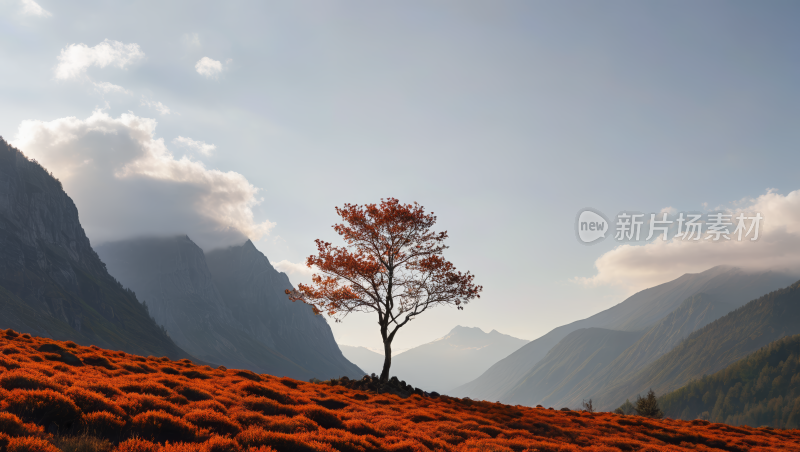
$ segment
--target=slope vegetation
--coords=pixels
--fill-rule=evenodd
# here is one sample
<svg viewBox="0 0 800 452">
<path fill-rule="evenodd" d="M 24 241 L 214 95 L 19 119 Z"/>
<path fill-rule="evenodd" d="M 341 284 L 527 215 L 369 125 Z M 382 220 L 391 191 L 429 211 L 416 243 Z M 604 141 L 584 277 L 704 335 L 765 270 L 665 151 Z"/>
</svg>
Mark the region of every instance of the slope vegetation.
<svg viewBox="0 0 800 452">
<path fill-rule="evenodd" d="M 767 425 L 778 428 L 800 428 L 800 335 L 795 335 L 774 342 L 745 358 L 710 376 L 706 376 L 660 398 L 660 404 L 666 416 L 683 419 L 702 418 L 734 425 L 745 425 L 756 426 Z"/>
<path fill-rule="evenodd" d="M 513 403 L 517 402 L 506 398 L 506 394 L 528 375 L 549 350 L 570 333 L 583 328 L 602 328 L 627 331 L 644 331 L 676 309 L 688 298 L 700 293 L 712 295 L 736 307 L 778 288 L 785 287 L 797 280 L 796 276 L 773 272 L 747 272 L 734 267 L 718 266 L 701 273 L 684 275 L 672 281 L 638 292 L 621 303 L 588 318 L 556 328 L 543 336 L 532 341 L 488 369 L 484 374 L 452 391 L 454 395 L 487 400 L 508 400 Z"/>
<path fill-rule="evenodd" d="M 74 450 L 114 450 L 122 452 L 162 452 L 377 451 L 592 451 L 601 452 L 671 450 L 800 451 L 800 432 L 734 427 L 700 421 L 652 420 L 633 416 L 527 408 L 445 397 L 429 398 L 414 394 L 407 398 L 347 388 L 361 382 L 333 381 L 317 384 L 245 371 L 194 365 L 190 360 L 171 361 L 167 358 L 144 357 L 22 335 L 10 330 L 0 331 L 0 347 L 4 351 L 0 366 L 0 447 L 11 452 L 57 452 L 53 444 L 95 444 L 95 448 L 70 448 Z"/>
<path fill-rule="evenodd" d="M 544 403 L 560 406 L 579 407 L 584 399 L 592 398 L 597 406 L 603 406 L 602 395 L 607 386 L 624 379 L 671 350 L 690 334 L 734 309 L 731 304 L 720 301 L 717 297 L 704 294 L 698 294 L 684 301 L 680 307 L 653 326 L 639 339 L 613 359 L 604 361 L 605 366 L 599 366 L 589 375 L 578 383 L 565 387 L 560 394 L 549 394 L 539 395 Z M 587 350 L 599 349 L 604 343 L 590 340 L 580 346 Z M 578 361 L 571 363 L 574 368 L 582 363 Z M 536 398 L 528 396 L 532 402 Z M 517 390 L 525 390 L 524 386 Z"/>
<path fill-rule="evenodd" d="M 603 401 L 602 409 L 612 408 L 621 404 L 626 399 L 645 392 L 652 387 L 659 395 L 677 389 L 693 380 L 720 370 L 780 338 L 800 333 L 800 281 L 786 288 L 772 292 L 757 299 L 698 330 L 668 353 L 635 373 L 609 387 L 605 393 L 600 395 Z"/>
</svg>

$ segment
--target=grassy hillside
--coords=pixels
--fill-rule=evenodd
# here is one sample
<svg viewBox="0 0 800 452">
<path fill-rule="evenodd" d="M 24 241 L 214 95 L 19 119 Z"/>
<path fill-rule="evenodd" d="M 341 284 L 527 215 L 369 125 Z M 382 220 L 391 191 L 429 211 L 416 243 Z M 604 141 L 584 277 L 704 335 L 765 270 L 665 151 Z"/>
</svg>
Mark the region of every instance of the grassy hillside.
<svg viewBox="0 0 800 452">
<path fill-rule="evenodd" d="M 757 426 L 766 425 L 779 428 L 800 428 L 800 334 L 776 341 L 747 357 L 710 376 L 706 376 L 662 397 L 659 402 L 666 416 L 685 419 L 702 418 L 729 424 Z"/>
<path fill-rule="evenodd" d="M 660 394 L 675 390 L 695 379 L 719 371 L 776 340 L 786 336 L 800 334 L 800 281 L 786 288 L 769 293 L 735 310 L 695 332 L 668 353 L 632 375 L 610 387 L 602 398 L 609 403 L 603 409 L 619 405 L 627 399 L 644 393 L 651 388 Z"/>
<path fill-rule="evenodd" d="M 432 398 L 414 395 L 407 398 L 354 389 L 358 382 L 309 383 L 245 371 L 199 366 L 186 359 L 172 361 L 167 358 L 144 357 L 0 330 L 0 449 L 10 452 L 56 452 L 60 449 L 87 452 L 143 452 L 398 451 L 531 451 L 658 451 L 721 450 L 800 451 L 800 431 L 730 427 L 701 421 L 654 420 L 633 416 L 531 408 L 445 397 Z"/>
</svg>

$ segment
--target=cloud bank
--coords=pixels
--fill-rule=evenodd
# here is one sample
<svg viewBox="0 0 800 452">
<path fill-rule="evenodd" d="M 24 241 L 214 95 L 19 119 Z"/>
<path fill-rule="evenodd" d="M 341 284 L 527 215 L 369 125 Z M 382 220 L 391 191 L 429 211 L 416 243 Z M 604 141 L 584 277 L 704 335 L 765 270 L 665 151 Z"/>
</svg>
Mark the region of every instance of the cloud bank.
<svg viewBox="0 0 800 452">
<path fill-rule="evenodd" d="M 279 262 L 273 263 L 273 267 L 278 271 L 286 273 L 290 278 L 291 282 L 295 285 L 302 283 L 311 284 L 311 276 L 315 273 L 316 269 L 307 267 L 305 263 L 294 263 L 287 260 L 283 260 Z"/>
<path fill-rule="evenodd" d="M 149 107 L 155 109 L 159 114 L 164 115 L 168 115 L 172 113 L 169 107 L 158 101 L 153 101 L 142 98 L 141 105 Z"/>
<path fill-rule="evenodd" d="M 133 93 L 121 86 L 113 84 L 109 82 L 93 82 L 94 85 L 97 91 L 103 94 L 118 93 L 131 95 Z"/>
<path fill-rule="evenodd" d="M 111 41 L 107 39 L 93 47 L 89 47 L 84 44 L 71 44 L 63 49 L 58 57 L 58 63 L 55 69 L 55 79 L 64 80 L 76 79 L 84 75 L 89 67 L 96 66 L 102 68 L 109 66 L 114 66 L 122 69 L 145 57 L 144 53 L 136 43 L 127 44 L 117 41 Z"/>
<path fill-rule="evenodd" d="M 196 151 L 206 156 L 210 156 L 215 149 L 216 151 L 216 146 L 213 144 L 208 144 L 202 141 L 198 141 L 182 136 L 178 136 L 177 138 L 173 139 L 173 143 Z"/>
<path fill-rule="evenodd" d="M 644 245 L 622 245 L 602 255 L 595 263 L 597 275 L 585 278 L 575 278 L 576 282 L 590 286 L 605 285 L 625 288 L 630 294 L 674 279 L 686 273 L 698 273 L 718 265 L 727 265 L 756 270 L 771 269 L 793 273 L 800 273 L 800 189 L 784 196 L 771 191 L 757 198 L 740 201 L 737 208 L 731 210 L 735 216 L 740 212 L 755 214 L 759 213 L 763 216 L 757 241 L 744 240 L 738 241 L 731 236 L 732 240 L 715 242 L 711 240 L 685 241 L 672 239 L 665 241 L 658 239 Z"/>
<path fill-rule="evenodd" d="M 206 168 L 203 163 L 184 157 L 177 160 L 166 146 L 163 139 L 155 137 L 156 120 L 127 114 L 114 118 L 102 111 L 96 111 L 85 120 L 69 117 L 46 122 L 34 120 L 22 121 L 13 144 L 30 157 L 36 159 L 59 178 L 78 207 L 83 225 L 93 244 L 139 236 L 187 234 L 205 250 L 242 243 L 247 238 L 258 240 L 269 233 L 274 224 L 268 221 L 256 222 L 252 208 L 261 201 L 256 197 L 259 189 L 250 184 L 242 174 Z"/>
<path fill-rule="evenodd" d="M 220 61 L 214 60 L 208 57 L 203 57 L 196 63 L 195 68 L 198 74 L 202 75 L 208 78 L 215 78 L 221 73 L 223 69 L 223 65 Z"/>
<path fill-rule="evenodd" d="M 30 15 L 44 17 L 48 17 L 52 15 L 50 12 L 41 7 L 38 3 L 33 0 L 21 0 L 22 8 L 22 13 L 26 15 Z"/>
</svg>

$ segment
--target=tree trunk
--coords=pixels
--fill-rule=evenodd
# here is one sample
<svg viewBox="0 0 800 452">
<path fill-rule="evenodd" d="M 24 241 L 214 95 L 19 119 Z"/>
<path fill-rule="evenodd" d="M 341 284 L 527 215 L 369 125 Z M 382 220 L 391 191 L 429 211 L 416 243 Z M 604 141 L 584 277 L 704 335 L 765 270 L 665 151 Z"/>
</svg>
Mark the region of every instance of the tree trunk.
<svg viewBox="0 0 800 452">
<path fill-rule="evenodd" d="M 380 377 L 380 381 L 384 382 L 388 381 L 391 364 L 391 342 L 387 340 L 384 340 L 384 348 L 385 358 L 383 368 Z"/>
</svg>

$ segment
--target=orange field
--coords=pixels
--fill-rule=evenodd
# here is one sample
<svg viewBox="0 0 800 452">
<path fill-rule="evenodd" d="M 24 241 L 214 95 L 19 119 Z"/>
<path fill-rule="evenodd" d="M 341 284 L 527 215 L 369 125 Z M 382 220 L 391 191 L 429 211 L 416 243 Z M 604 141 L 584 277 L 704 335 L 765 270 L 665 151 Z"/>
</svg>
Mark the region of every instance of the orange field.
<svg viewBox="0 0 800 452">
<path fill-rule="evenodd" d="M 330 384 L 318 384 L 236 370 L 194 364 L 188 360 L 172 361 L 167 358 L 143 357 L 19 334 L 11 330 L 0 330 L 0 452 L 55 452 L 60 439 L 74 437 L 107 439 L 107 448 L 125 452 L 332 451 L 415 451 L 438 450 L 473 451 L 675 451 L 679 450 L 772 451 L 800 450 L 800 431 L 737 427 L 698 421 L 655 420 L 634 416 L 522 407 L 447 397 L 427 398 L 415 395 L 404 399 L 394 395 L 370 393 Z"/>
</svg>

